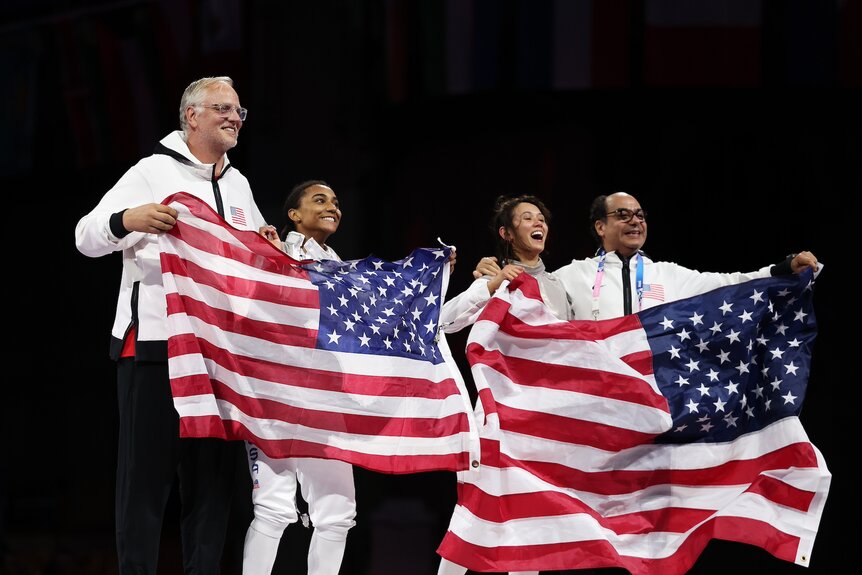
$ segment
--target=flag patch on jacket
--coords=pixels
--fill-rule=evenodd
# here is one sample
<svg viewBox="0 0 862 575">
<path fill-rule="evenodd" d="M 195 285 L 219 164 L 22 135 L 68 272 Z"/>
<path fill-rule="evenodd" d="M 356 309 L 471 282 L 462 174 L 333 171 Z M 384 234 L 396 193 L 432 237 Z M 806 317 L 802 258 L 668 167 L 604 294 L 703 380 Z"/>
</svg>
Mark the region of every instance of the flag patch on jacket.
<svg viewBox="0 0 862 575">
<path fill-rule="evenodd" d="M 245 215 L 243 209 L 235 206 L 230 206 L 231 222 L 235 225 L 246 226 L 246 220 Z"/>
<path fill-rule="evenodd" d="M 665 297 L 663 285 L 659 284 L 646 284 L 644 287 L 643 298 L 649 298 L 663 302 L 665 301 Z"/>
</svg>

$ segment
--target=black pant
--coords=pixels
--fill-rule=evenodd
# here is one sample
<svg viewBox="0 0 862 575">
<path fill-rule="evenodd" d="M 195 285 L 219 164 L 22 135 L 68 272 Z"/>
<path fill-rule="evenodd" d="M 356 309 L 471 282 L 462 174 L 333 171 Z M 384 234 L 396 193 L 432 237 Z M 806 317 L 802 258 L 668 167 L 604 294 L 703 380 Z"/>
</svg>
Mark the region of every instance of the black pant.
<svg viewBox="0 0 862 575">
<path fill-rule="evenodd" d="M 187 575 L 218 575 L 228 523 L 238 460 L 242 453 L 242 442 L 227 442 L 220 439 L 179 439 L 179 416 L 173 406 L 167 362 L 136 362 L 129 357 L 118 361 L 119 440 L 116 488 L 116 539 L 120 575 L 149 575 L 156 574 L 163 518 L 175 477 L 179 477 L 181 529 L 184 571 Z"/>
</svg>

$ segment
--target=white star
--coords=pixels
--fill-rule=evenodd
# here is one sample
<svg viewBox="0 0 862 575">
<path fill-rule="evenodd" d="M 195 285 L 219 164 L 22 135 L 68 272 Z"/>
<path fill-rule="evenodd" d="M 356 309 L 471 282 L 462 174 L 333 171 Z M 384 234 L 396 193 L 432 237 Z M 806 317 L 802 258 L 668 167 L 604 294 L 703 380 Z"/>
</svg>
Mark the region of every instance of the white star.
<svg viewBox="0 0 862 575">
<path fill-rule="evenodd" d="M 795 404 L 794 400 L 798 397 L 797 396 L 793 396 L 789 390 L 788 393 L 781 397 L 785 400 L 784 405 L 791 404 Z"/>
<path fill-rule="evenodd" d="M 761 296 L 762 296 L 763 292 L 759 292 L 755 290 L 754 289 L 753 295 L 749 298 L 753 300 L 753 303 L 762 302 L 763 300 Z"/>
<path fill-rule="evenodd" d="M 436 328 L 435 324 L 433 320 L 429 320 L 429 322 L 423 326 L 425 327 L 427 333 L 432 333 L 434 332 Z"/>
<path fill-rule="evenodd" d="M 383 341 L 387 349 L 392 349 L 392 343 L 387 336 Z"/>
<path fill-rule="evenodd" d="M 334 331 L 332 332 L 333 333 L 328 335 L 329 339 L 329 343 L 334 343 L 337 345 L 341 336 Z"/>
<path fill-rule="evenodd" d="M 411 347 L 409 342 L 405 340 L 403 343 L 405 348 L 405 352 L 411 352 Z"/>
<path fill-rule="evenodd" d="M 713 326 L 709 328 L 713 335 L 720 333 L 722 324 L 718 323 L 719 322 L 714 322 Z"/>
<path fill-rule="evenodd" d="M 771 408 L 771 399 L 766 399 L 764 403 L 764 409 L 765 411 L 769 411 Z"/>
<path fill-rule="evenodd" d="M 701 431 L 707 432 L 708 433 L 711 429 L 713 427 L 712 423 L 708 422 L 705 422 L 701 427 Z"/>
<path fill-rule="evenodd" d="M 698 406 L 692 399 L 690 399 L 687 405 L 688 408 L 690 413 L 697 413 L 698 409 L 697 410 Z"/>
<path fill-rule="evenodd" d="M 435 250 L 431 252 L 435 257 L 435 259 L 438 259 L 444 257 L 444 251 L 442 250 Z"/>
<path fill-rule="evenodd" d="M 795 337 L 794 339 L 788 342 L 789 347 L 791 347 L 795 348 L 800 346 L 802 342 L 797 339 Z"/>
<path fill-rule="evenodd" d="M 343 294 L 338 297 L 338 299 L 341 305 L 341 307 L 347 307 L 349 302 L 348 301 L 346 297 L 345 298 Z"/>
<path fill-rule="evenodd" d="M 382 260 L 380 261 L 373 261 L 372 263 L 374 266 L 376 270 L 381 270 L 384 262 Z"/>
<path fill-rule="evenodd" d="M 728 427 L 736 427 L 736 422 L 738 418 L 733 416 L 732 414 L 727 414 L 724 418 L 724 420 Z"/>
<path fill-rule="evenodd" d="M 367 334 L 358 337 L 361 343 L 360 346 L 361 347 L 363 346 L 370 347 L 368 342 L 370 341 L 370 337 L 368 337 Z"/>
<path fill-rule="evenodd" d="M 702 354 L 703 353 L 708 350 L 708 344 L 702 339 L 700 339 L 700 341 L 696 346 L 699 350 Z"/>
<path fill-rule="evenodd" d="M 370 282 L 367 278 L 363 276 L 360 276 L 356 279 L 364 285 L 366 285 L 370 283 Z"/>
<path fill-rule="evenodd" d="M 387 296 L 387 292 L 386 288 L 382 286 L 378 286 L 378 288 L 377 288 L 380 295 L 380 296 L 385 298 Z"/>
<path fill-rule="evenodd" d="M 690 339 L 689 332 L 687 332 L 684 328 L 677 334 L 681 340 L 679 341 L 683 341 L 687 339 Z"/>
<path fill-rule="evenodd" d="M 396 281 L 393 277 L 388 276 L 383 278 L 384 282 L 390 287 L 395 285 Z"/>
<path fill-rule="evenodd" d="M 767 338 L 765 338 L 762 334 L 756 338 L 757 343 L 762 346 L 766 346 L 768 342 Z"/>
<path fill-rule="evenodd" d="M 331 316 L 332 315 L 333 315 L 337 316 L 338 314 L 337 309 L 333 307 L 331 303 L 327 309 L 330 311 Z"/>
<path fill-rule="evenodd" d="M 417 309 L 414 309 L 410 312 L 413 317 L 415 321 L 419 321 L 421 318 L 421 311 Z"/>
<path fill-rule="evenodd" d="M 693 360 L 691 360 L 686 364 L 689 369 L 690 373 L 694 371 L 695 370 L 699 370 L 698 364 L 700 363 Z"/>
<path fill-rule="evenodd" d="M 710 381 L 719 381 L 719 373 L 712 369 L 711 368 L 707 374 L 707 376 Z"/>
<path fill-rule="evenodd" d="M 724 386 L 727 391 L 728 391 L 728 395 L 731 396 L 737 393 L 738 384 L 731 381 L 729 381 L 728 385 Z M 743 396 L 743 402 L 745 398 Z"/>
<path fill-rule="evenodd" d="M 437 296 L 432 293 L 427 296 L 423 297 L 427 302 L 428 306 L 432 305 L 436 305 Z"/>
<path fill-rule="evenodd" d="M 743 373 L 749 373 L 749 371 L 748 364 L 744 362 L 740 361 L 739 365 L 734 369 L 738 370 L 740 375 Z"/>
<path fill-rule="evenodd" d="M 405 286 L 401 291 L 401 292 L 404 296 L 405 297 L 409 297 L 413 295 L 414 294 L 413 290 L 409 288 L 405 285 Z"/>
<path fill-rule="evenodd" d="M 670 353 L 671 357 L 671 358 L 675 358 L 680 359 L 680 355 L 679 353 L 680 349 L 675 347 L 676 346 L 672 346 L 668 351 Z"/>
<path fill-rule="evenodd" d="M 795 313 L 794 321 L 799 321 L 803 323 L 804 323 L 804 317 L 808 315 L 808 314 L 804 312 L 801 309 L 796 312 Z"/>
<path fill-rule="evenodd" d="M 709 394 L 709 388 L 707 387 L 702 383 L 697 389 L 701 394 L 701 397 L 710 395 Z"/>
<path fill-rule="evenodd" d="M 368 326 L 373 332 L 375 335 L 379 335 L 380 331 L 380 327 L 376 325 L 372 324 Z"/>
<path fill-rule="evenodd" d="M 702 320 L 703 316 L 703 315 L 696 312 L 695 312 L 692 317 L 688 318 L 692 321 L 693 325 L 703 324 Z"/>
<path fill-rule="evenodd" d="M 725 301 L 723 301 L 723 305 L 718 308 L 722 311 L 722 315 L 726 315 L 726 314 L 731 312 L 732 308 L 732 304 L 730 304 Z"/>
<path fill-rule="evenodd" d="M 372 306 L 376 306 L 377 299 L 375 295 L 373 293 L 369 295 L 369 302 Z"/>
<path fill-rule="evenodd" d="M 762 398 L 763 396 L 763 387 L 759 385 L 758 385 L 753 388 L 753 392 L 757 397 Z"/>
<path fill-rule="evenodd" d="M 351 315 L 356 322 L 358 322 L 362 319 L 360 315 L 354 310 Z"/>
<path fill-rule="evenodd" d="M 355 323 L 349 319 L 348 319 L 344 321 L 345 325 L 345 330 L 348 331 L 354 331 L 354 327 Z"/>
<path fill-rule="evenodd" d="M 752 316 L 751 312 L 744 310 L 742 314 L 738 316 L 741 319 L 741 323 L 745 323 L 747 321 L 752 321 Z"/>
<path fill-rule="evenodd" d="M 672 329 L 673 325 L 673 321 L 668 319 L 669 318 L 664 317 L 662 321 L 660 323 L 664 328 L 665 330 Z"/>
<path fill-rule="evenodd" d="M 777 375 L 770 384 L 772 385 L 773 390 L 777 390 L 782 382 L 783 381 L 779 379 L 778 380 Z"/>
<path fill-rule="evenodd" d="M 330 290 L 334 290 L 334 286 L 335 284 L 328 280 L 322 283 Z"/>
<path fill-rule="evenodd" d="M 776 347 L 775 349 L 771 350 L 769 350 L 772 355 L 772 359 L 781 358 L 784 352 L 784 351 L 780 350 L 780 348 Z"/>
<path fill-rule="evenodd" d="M 370 312 L 370 309 L 367 304 L 363 302 L 364 303 L 360 304 L 362 309 L 363 309 L 363 311 L 367 316 Z"/>
<path fill-rule="evenodd" d="M 721 364 L 726 363 L 724 362 L 729 362 L 729 358 L 730 352 L 727 352 L 721 349 L 718 355 Z"/>
<path fill-rule="evenodd" d="M 777 334 L 786 335 L 785 332 L 789 328 L 782 323 L 775 326 Z"/>
<path fill-rule="evenodd" d="M 355 287 L 349 287 L 348 290 L 353 298 L 355 299 L 360 292 L 360 291 L 362 291 Z"/>
<path fill-rule="evenodd" d="M 726 336 L 727 338 L 731 343 L 735 341 L 740 343 L 739 334 L 741 333 L 734 330 L 731 330 L 729 334 Z"/>
<path fill-rule="evenodd" d="M 412 262 L 413 258 L 412 256 L 405 259 L 402 265 L 403 268 L 412 267 Z"/>
<path fill-rule="evenodd" d="M 725 408 L 725 402 L 723 401 L 719 398 L 717 398 L 715 402 L 715 410 L 716 412 L 721 411 L 725 411 L 724 406 Z"/>
<path fill-rule="evenodd" d="M 799 366 L 795 366 L 794 362 L 792 360 L 790 363 L 783 366 L 787 369 L 787 373 L 791 373 L 796 376 L 796 372 Z"/>
<path fill-rule="evenodd" d="M 676 381 L 681 388 L 684 385 L 689 385 L 689 380 L 679 375 L 677 380 Z"/>
</svg>

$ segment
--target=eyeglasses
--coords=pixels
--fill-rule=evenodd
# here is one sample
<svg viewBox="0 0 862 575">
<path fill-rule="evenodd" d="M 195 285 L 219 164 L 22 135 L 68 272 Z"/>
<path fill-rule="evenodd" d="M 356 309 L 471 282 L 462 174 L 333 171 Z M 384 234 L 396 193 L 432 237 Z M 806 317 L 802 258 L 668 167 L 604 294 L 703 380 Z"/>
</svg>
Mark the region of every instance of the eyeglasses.
<svg viewBox="0 0 862 575">
<path fill-rule="evenodd" d="M 216 110 L 219 115 L 226 118 L 230 116 L 231 112 L 236 111 L 236 112 L 242 122 L 246 120 L 248 110 L 245 108 L 222 103 L 216 104 L 205 104 L 201 103 L 200 106 Z"/>
<path fill-rule="evenodd" d="M 639 221 L 646 221 L 647 213 L 642 209 L 633 210 L 625 208 L 618 208 L 608 213 L 605 216 L 615 216 L 625 223 L 631 222 L 636 217 Z"/>
</svg>

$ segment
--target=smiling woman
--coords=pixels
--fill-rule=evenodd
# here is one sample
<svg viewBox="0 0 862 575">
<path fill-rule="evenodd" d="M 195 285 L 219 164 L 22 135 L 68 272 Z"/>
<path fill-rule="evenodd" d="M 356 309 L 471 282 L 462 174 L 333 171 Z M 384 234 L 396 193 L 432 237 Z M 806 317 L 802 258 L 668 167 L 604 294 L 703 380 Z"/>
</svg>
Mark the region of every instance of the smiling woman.
<svg viewBox="0 0 862 575">
<path fill-rule="evenodd" d="M 314 527 L 308 553 L 308 575 L 327 575 L 339 572 L 345 550 L 348 531 L 355 525 L 356 505 L 353 466 L 337 459 L 295 458 L 283 459 L 271 458 L 251 443 L 247 443 L 249 466 L 255 488 L 252 492 L 255 516 L 247 530 L 243 555 L 243 573 L 270 574 L 275 562 L 281 538 L 286 527 L 300 518 L 297 508 L 297 487 L 308 504 L 308 514 Z M 276 239 L 271 241 L 296 260 L 340 260 L 340 256 L 325 242 L 339 227 L 341 212 L 337 196 L 324 180 L 309 180 L 296 185 L 285 200 L 283 211 L 286 223 L 283 232 L 285 239 L 283 244 Z"/>
</svg>

